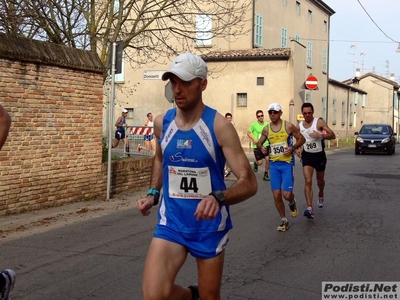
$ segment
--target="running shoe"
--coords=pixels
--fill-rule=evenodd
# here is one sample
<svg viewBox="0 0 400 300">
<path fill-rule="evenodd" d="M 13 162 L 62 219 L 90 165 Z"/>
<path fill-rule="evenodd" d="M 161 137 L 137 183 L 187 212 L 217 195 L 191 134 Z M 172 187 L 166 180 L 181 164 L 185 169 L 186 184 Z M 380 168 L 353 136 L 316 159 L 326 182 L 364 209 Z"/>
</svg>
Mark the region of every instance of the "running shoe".
<svg viewBox="0 0 400 300">
<path fill-rule="evenodd" d="M 323 205 L 324 199 L 323 195 L 322 197 L 320 197 L 322 196 L 318 197 L 318 207 L 321 208 L 322 208 L 324 204 Z"/>
<path fill-rule="evenodd" d="M 287 230 L 289 226 L 289 222 L 286 220 L 282 220 L 280 225 L 277 228 L 277 230 L 283 232 Z"/>
<path fill-rule="evenodd" d="M 304 212 L 304 216 L 305 216 L 309 219 L 314 219 L 314 214 L 312 209 L 307 208 Z"/>
<path fill-rule="evenodd" d="M 270 181 L 270 178 L 268 173 L 264 173 L 264 175 L 263 180 L 266 181 Z"/>
<path fill-rule="evenodd" d="M 3 289 L 3 290 L 0 291 L 0 300 L 11 300 L 11 298 L 9 295 L 10 291 L 13 289 L 15 281 L 15 278 L 16 276 L 14 271 L 10 269 L 5 269 L 7 270 L 3 270 L 0 274 L 0 276 L 3 276 L 5 280 L 5 285 Z"/>
<path fill-rule="evenodd" d="M 189 286 L 189 290 L 190 289 L 192 293 L 192 297 L 191 300 L 200 300 L 200 298 L 198 290 L 198 285 L 196 284 L 192 284 L 194 285 Z"/>
<path fill-rule="evenodd" d="M 253 170 L 254 172 L 258 172 L 258 167 L 257 162 L 254 162 L 253 165 Z"/>
<path fill-rule="evenodd" d="M 141 149 L 141 145 L 139 144 L 138 143 L 137 152 L 140 153 Z"/>
<path fill-rule="evenodd" d="M 290 212 L 290 213 L 293 218 L 297 216 L 298 214 L 298 209 L 296 204 L 296 200 L 295 198 L 293 204 L 289 204 Z"/>
</svg>

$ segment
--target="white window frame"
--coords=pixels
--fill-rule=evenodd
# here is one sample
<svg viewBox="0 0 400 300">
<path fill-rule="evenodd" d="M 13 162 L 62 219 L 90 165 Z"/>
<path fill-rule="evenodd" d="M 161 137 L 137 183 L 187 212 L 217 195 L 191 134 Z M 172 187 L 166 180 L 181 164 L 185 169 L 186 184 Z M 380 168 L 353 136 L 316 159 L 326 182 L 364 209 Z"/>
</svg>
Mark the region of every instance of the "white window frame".
<svg viewBox="0 0 400 300">
<path fill-rule="evenodd" d="M 332 125 L 336 125 L 337 121 L 337 99 L 334 98 L 333 101 L 333 112 Z"/>
<path fill-rule="evenodd" d="M 305 102 L 308 103 L 312 103 L 312 95 L 311 91 L 307 91 L 306 93 L 306 97 L 305 101 L 306 100 Z"/>
<path fill-rule="evenodd" d="M 322 53 L 322 71 L 325 73 L 327 73 L 327 50 L 323 50 Z"/>
<path fill-rule="evenodd" d="M 263 17 L 260 15 L 256 14 L 255 18 L 255 22 L 254 27 L 255 27 L 254 32 L 254 43 L 256 47 L 262 47 L 263 43 Z"/>
<path fill-rule="evenodd" d="M 204 14 L 200 14 L 196 15 L 196 46 L 199 47 L 208 47 L 212 46 L 212 15 Z"/>
<path fill-rule="evenodd" d="M 350 113 L 349 126 L 353 126 L 353 125 L 354 119 L 353 121 L 354 115 L 354 108 L 353 103 L 349 103 L 350 109 Z"/>
<path fill-rule="evenodd" d="M 322 99 L 322 117 L 325 121 L 327 118 L 327 97 L 323 96 Z"/>
<path fill-rule="evenodd" d="M 307 42 L 307 65 L 308 67 L 312 67 L 312 44 L 309 40 L 309 42 Z"/>
<path fill-rule="evenodd" d="M 341 121 L 341 125 L 345 125 L 346 123 L 346 116 L 345 118 L 347 110 L 346 107 L 346 101 L 343 100 L 342 103 L 342 110 Z"/>
<path fill-rule="evenodd" d="M 281 33 L 281 46 L 282 48 L 286 48 L 287 46 L 287 35 L 288 37 L 287 29 L 283 27 L 282 26 Z"/>
<path fill-rule="evenodd" d="M 237 93 L 237 107 L 247 107 L 247 93 Z"/>
</svg>

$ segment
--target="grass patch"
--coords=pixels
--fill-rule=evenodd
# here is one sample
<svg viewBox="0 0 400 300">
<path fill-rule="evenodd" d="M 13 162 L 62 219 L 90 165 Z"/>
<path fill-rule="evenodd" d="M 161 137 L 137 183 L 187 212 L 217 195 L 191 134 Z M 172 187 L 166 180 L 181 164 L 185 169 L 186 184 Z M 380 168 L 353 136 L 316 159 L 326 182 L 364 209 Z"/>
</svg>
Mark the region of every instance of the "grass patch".
<svg viewBox="0 0 400 300">
<path fill-rule="evenodd" d="M 349 148 L 354 147 L 354 139 L 352 138 L 342 138 L 337 140 L 337 139 L 326 141 L 325 142 L 325 146 L 326 144 L 325 150 L 339 149 L 342 148 Z"/>
</svg>

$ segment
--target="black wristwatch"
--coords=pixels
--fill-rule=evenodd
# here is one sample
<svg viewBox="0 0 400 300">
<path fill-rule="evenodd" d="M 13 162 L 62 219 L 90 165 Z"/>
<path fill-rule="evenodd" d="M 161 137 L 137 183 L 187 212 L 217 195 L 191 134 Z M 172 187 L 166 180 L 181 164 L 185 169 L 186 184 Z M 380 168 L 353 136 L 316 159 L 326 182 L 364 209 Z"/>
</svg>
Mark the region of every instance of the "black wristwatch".
<svg viewBox="0 0 400 300">
<path fill-rule="evenodd" d="M 152 188 L 148 190 L 147 196 L 149 195 L 153 195 L 154 197 L 154 199 L 153 206 L 156 206 L 158 204 L 160 196 L 160 191 L 156 189 Z"/>
<path fill-rule="evenodd" d="M 220 205 L 224 205 L 226 200 L 226 198 L 221 190 L 217 190 L 219 191 L 214 191 L 209 194 L 210 195 L 214 196 L 214 197 Z"/>
</svg>

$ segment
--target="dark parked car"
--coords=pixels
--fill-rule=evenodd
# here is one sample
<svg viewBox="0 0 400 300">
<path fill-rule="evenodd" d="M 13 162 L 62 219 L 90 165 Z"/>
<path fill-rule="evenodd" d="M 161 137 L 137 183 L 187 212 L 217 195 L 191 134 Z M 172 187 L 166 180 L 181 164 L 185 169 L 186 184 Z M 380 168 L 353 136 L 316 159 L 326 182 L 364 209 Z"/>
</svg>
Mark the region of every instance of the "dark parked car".
<svg viewBox="0 0 400 300">
<path fill-rule="evenodd" d="M 355 154 L 358 155 L 361 153 L 379 152 L 383 152 L 391 155 L 395 153 L 396 134 L 393 130 L 391 126 L 387 124 L 364 124 L 359 132 L 355 132 L 356 137 L 355 148 Z"/>
</svg>

